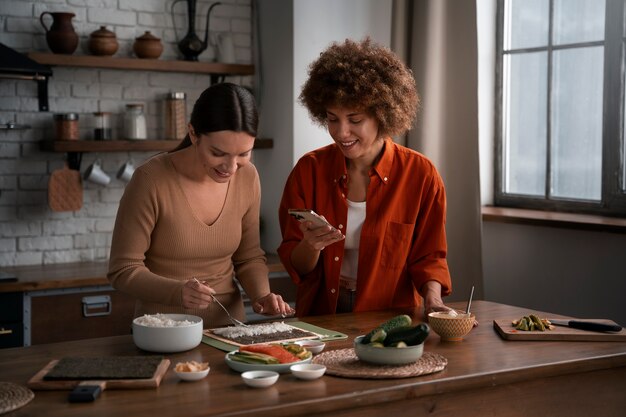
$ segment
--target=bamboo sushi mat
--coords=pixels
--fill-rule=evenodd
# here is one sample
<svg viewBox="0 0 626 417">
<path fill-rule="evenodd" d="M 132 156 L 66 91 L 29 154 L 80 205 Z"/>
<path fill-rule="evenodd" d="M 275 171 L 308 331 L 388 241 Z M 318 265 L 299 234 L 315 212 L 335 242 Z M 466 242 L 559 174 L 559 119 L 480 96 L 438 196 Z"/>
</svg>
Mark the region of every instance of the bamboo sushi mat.
<svg viewBox="0 0 626 417">
<path fill-rule="evenodd" d="M 312 362 L 325 365 L 327 367 L 326 374 L 342 377 L 372 379 L 387 379 L 411 377 L 430 374 L 441 371 L 446 367 L 448 362 L 446 358 L 436 353 L 426 352 L 415 362 L 404 365 L 379 365 L 363 362 L 358 359 L 353 348 L 347 348 L 323 352 L 313 358 Z"/>
<path fill-rule="evenodd" d="M 0 382 L 0 415 L 17 409 L 29 403 L 34 397 L 34 393 L 27 387 L 8 382 Z"/>
</svg>

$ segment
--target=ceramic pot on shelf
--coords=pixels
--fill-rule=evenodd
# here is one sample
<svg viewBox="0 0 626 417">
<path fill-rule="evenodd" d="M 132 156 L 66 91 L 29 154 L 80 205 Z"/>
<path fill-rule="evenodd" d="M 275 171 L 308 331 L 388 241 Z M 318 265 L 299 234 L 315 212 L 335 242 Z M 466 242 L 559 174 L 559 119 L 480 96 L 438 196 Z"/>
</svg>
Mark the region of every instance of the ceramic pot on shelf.
<svg viewBox="0 0 626 417">
<path fill-rule="evenodd" d="M 40 21 L 46 32 L 46 40 L 49 47 L 53 53 L 62 54 L 73 54 L 77 47 L 78 46 L 79 38 L 75 31 L 71 21 L 75 14 L 68 12 L 43 12 L 40 16 Z M 44 21 L 45 14 L 51 16 L 53 20 L 49 28 Z"/>
<path fill-rule="evenodd" d="M 88 49 L 93 55 L 100 56 L 112 56 L 117 52 L 119 45 L 115 33 L 106 29 L 106 26 L 100 26 L 100 29 L 95 31 L 90 34 L 88 45 Z"/>
<path fill-rule="evenodd" d="M 163 50 L 163 46 L 160 39 L 149 32 L 151 31 L 146 31 L 143 36 L 137 37 L 133 45 L 133 50 L 135 54 L 138 58 L 153 59 L 157 59 L 161 54 Z"/>
</svg>

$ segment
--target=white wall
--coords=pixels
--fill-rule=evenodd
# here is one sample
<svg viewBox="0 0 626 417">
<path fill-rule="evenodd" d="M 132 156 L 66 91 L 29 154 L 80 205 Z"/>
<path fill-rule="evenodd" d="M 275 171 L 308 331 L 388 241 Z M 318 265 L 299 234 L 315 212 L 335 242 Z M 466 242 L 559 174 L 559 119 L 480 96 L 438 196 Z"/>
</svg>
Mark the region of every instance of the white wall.
<svg viewBox="0 0 626 417">
<path fill-rule="evenodd" d="M 391 42 L 391 22 L 392 0 L 343 0 L 339 2 L 335 0 L 294 0 L 294 104 L 294 161 L 307 152 L 333 142 L 326 130 L 312 125 L 307 110 L 297 103 L 297 97 L 306 79 L 309 64 L 318 57 L 320 52 L 335 41 L 341 42 L 347 38 L 360 39 L 368 35 L 377 42 L 389 47 Z"/>
<path fill-rule="evenodd" d="M 626 252 L 626 236 L 620 234 L 501 223 L 483 222 L 483 264 L 486 299 L 580 318 L 608 318 L 626 326 L 626 309 L 623 304 L 626 291 L 626 264 L 623 259 Z"/>
<path fill-rule="evenodd" d="M 360 39 L 367 35 L 381 44 L 389 46 L 391 41 L 391 22 L 392 0 L 315 0 L 261 0 L 256 3 L 259 9 L 262 60 L 261 73 L 263 78 L 262 93 L 262 135 L 274 138 L 274 149 L 255 156 L 255 162 L 261 173 L 263 191 L 262 214 L 265 227 L 261 244 L 269 251 L 274 251 L 280 243 L 281 238 L 277 215 L 277 209 L 286 178 L 294 164 L 304 153 L 330 143 L 331 139 L 327 132 L 312 123 L 306 110 L 296 100 L 306 79 L 308 66 L 330 43 L 348 38 Z"/>
</svg>

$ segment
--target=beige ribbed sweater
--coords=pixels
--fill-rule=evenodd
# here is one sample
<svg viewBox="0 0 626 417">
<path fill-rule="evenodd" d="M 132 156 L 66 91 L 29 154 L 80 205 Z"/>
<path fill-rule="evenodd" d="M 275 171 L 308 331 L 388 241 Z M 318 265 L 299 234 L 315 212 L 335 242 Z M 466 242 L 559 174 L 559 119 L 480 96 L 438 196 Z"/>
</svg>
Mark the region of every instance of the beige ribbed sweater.
<svg viewBox="0 0 626 417">
<path fill-rule="evenodd" d="M 224 313 L 213 302 L 207 310 L 182 308 L 182 287 L 186 281 L 195 277 L 208 283 L 215 290 L 220 301 L 239 319 L 245 319 L 242 297 L 233 278 L 235 275 L 251 299 L 270 293 L 265 255 L 260 246 L 259 226 L 260 186 L 257 170 L 251 163 L 239 169 L 230 182 L 223 210 L 217 220 L 211 225 L 205 224 L 194 215 L 182 188 L 170 154 L 161 154 L 151 159 L 137 169 L 127 185 L 119 206 L 112 241 L 108 277 L 114 288 L 137 297 L 135 315 L 162 313 L 181 313 L 198 315 L 203 318 L 205 329 L 230 323 Z"/>
</svg>

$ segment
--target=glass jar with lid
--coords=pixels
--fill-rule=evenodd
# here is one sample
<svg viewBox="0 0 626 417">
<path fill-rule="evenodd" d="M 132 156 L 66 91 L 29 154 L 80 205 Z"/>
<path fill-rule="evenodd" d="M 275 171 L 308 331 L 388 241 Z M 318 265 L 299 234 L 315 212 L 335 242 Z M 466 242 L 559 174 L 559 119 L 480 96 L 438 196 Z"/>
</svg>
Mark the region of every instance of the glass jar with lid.
<svg viewBox="0 0 626 417">
<path fill-rule="evenodd" d="M 172 140 L 183 140 L 187 132 L 186 109 L 186 94 L 183 92 L 172 92 L 167 94 L 165 102 L 165 138 Z"/>
<path fill-rule="evenodd" d="M 79 140 L 79 130 L 78 123 L 79 117 L 77 113 L 61 113 L 57 114 L 54 114 L 56 137 L 57 140 Z"/>
<path fill-rule="evenodd" d="M 111 112 L 94 112 L 94 140 L 112 140 L 111 117 Z"/>
<path fill-rule="evenodd" d="M 147 130 L 146 121 L 143 109 L 144 105 L 140 103 L 132 103 L 126 105 L 123 121 L 124 135 L 124 139 L 139 140 L 147 139 Z"/>
</svg>

